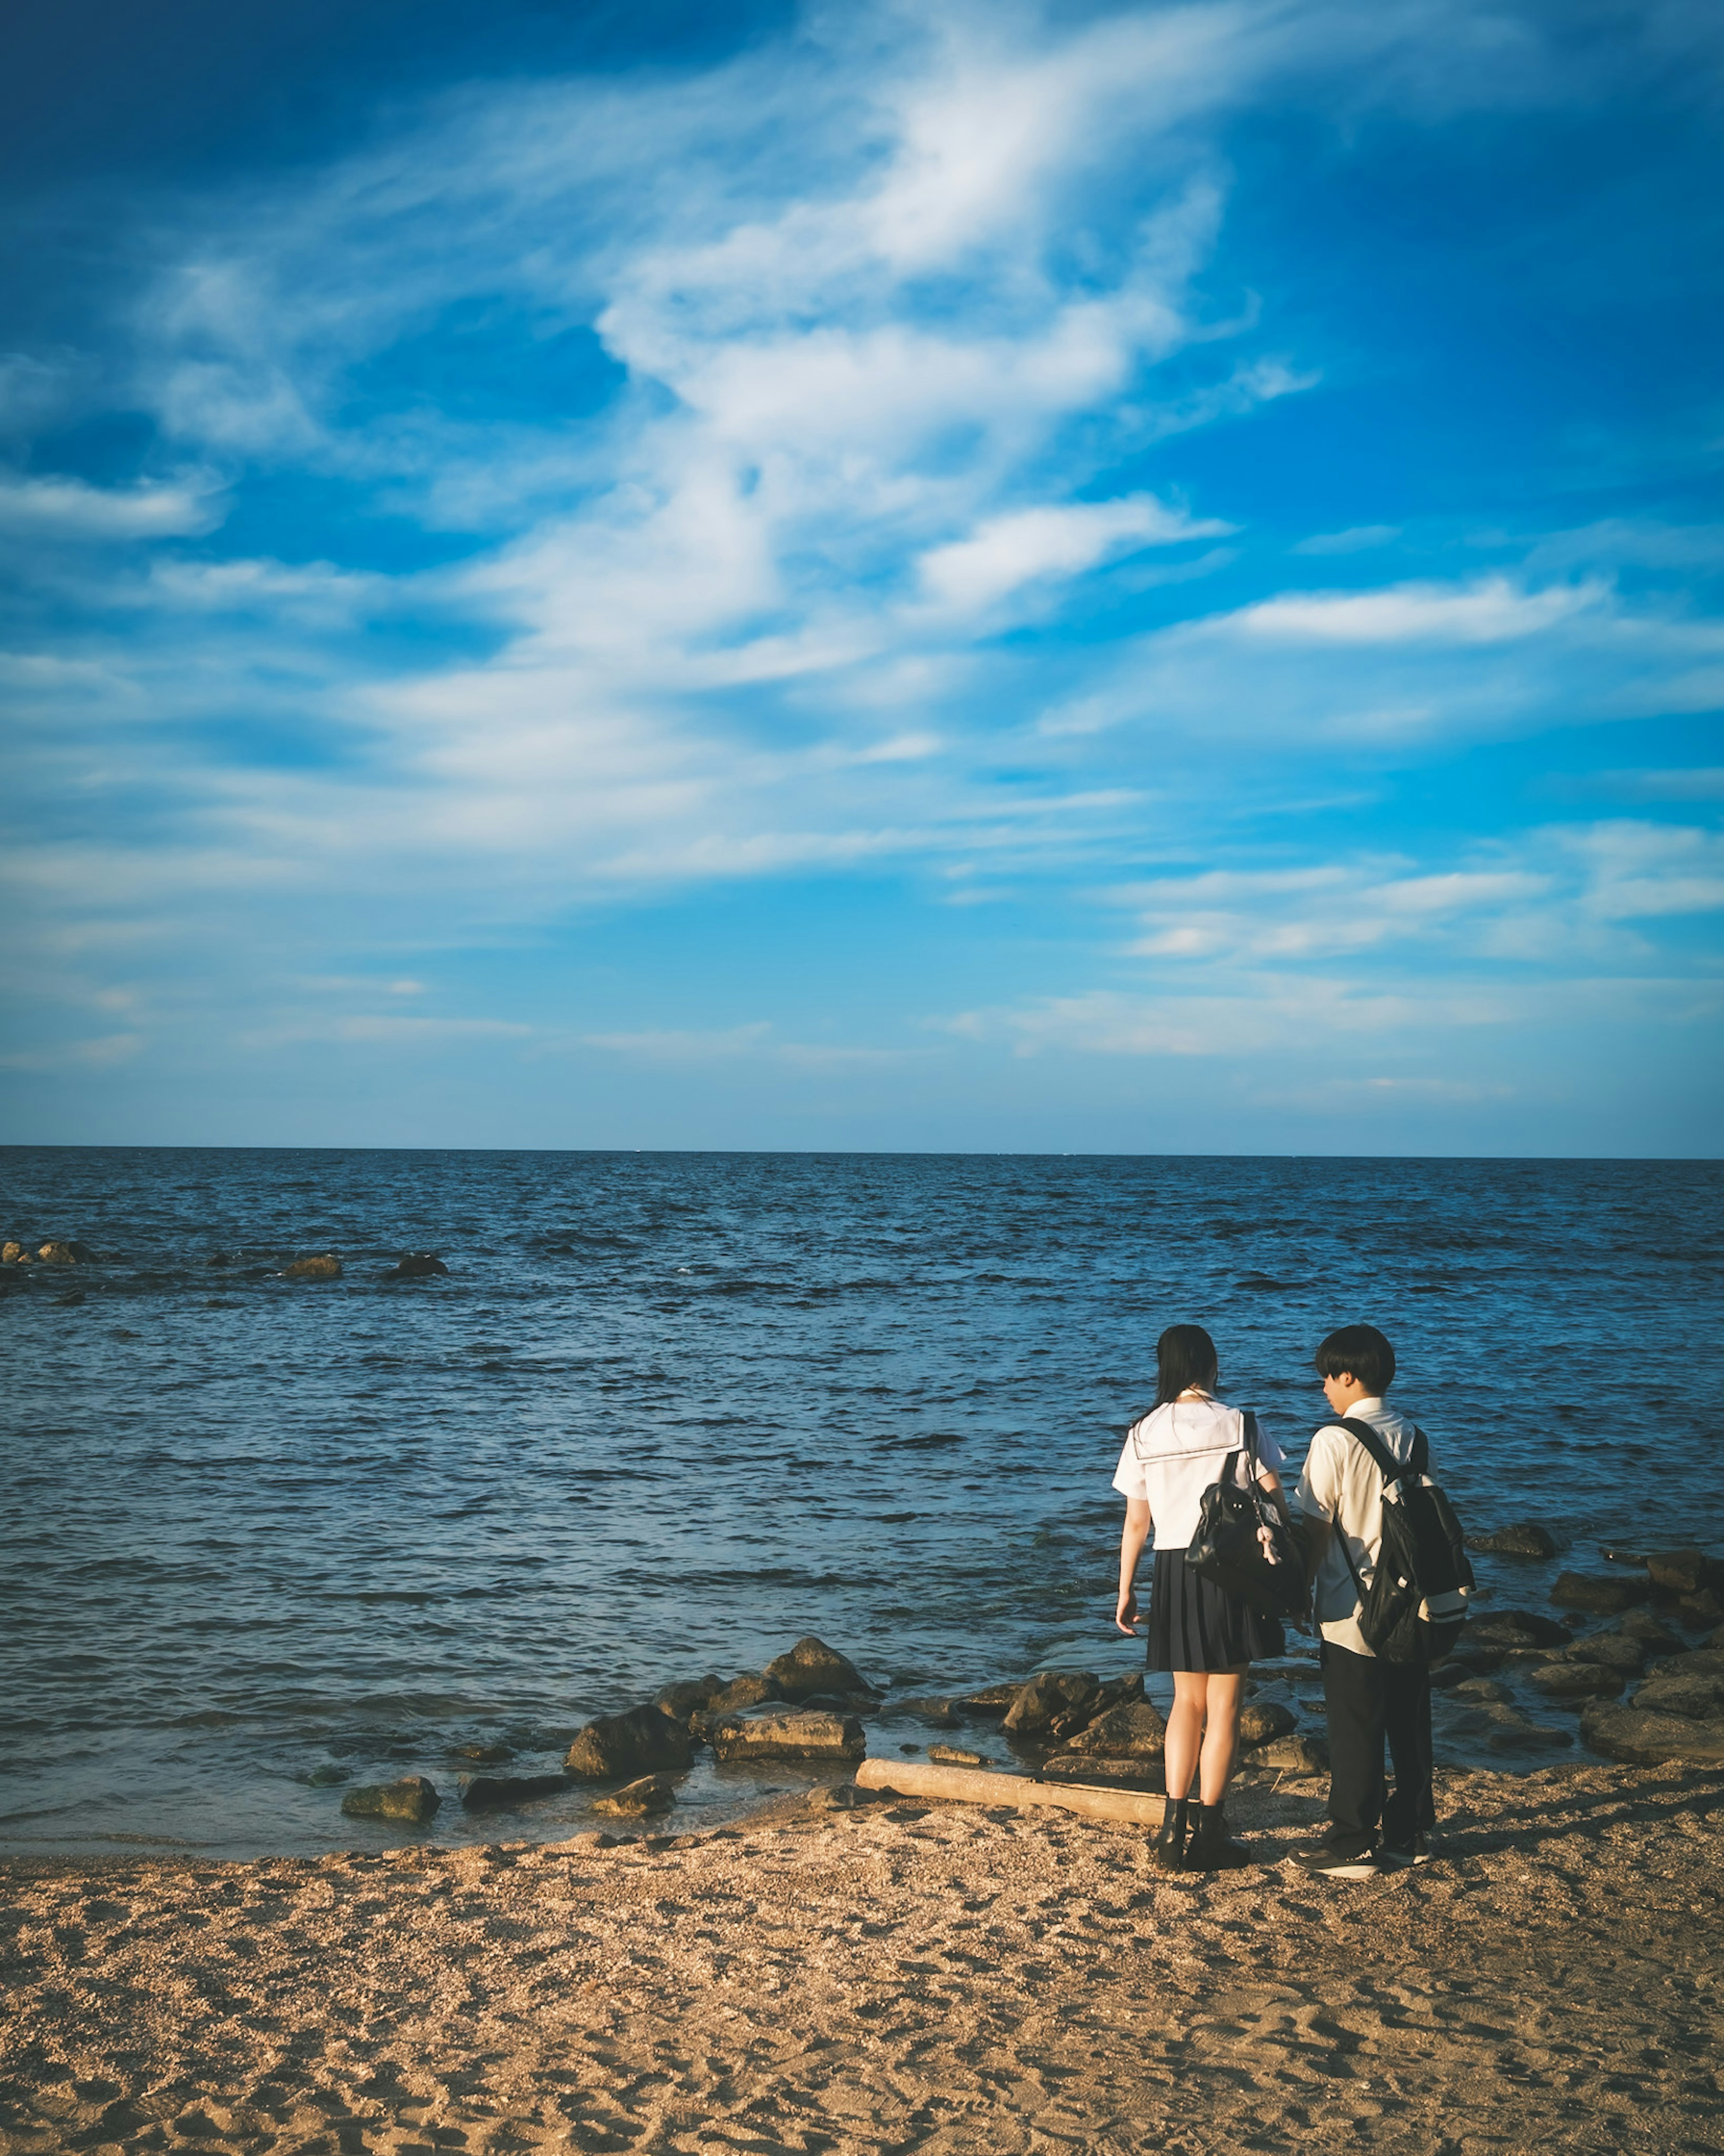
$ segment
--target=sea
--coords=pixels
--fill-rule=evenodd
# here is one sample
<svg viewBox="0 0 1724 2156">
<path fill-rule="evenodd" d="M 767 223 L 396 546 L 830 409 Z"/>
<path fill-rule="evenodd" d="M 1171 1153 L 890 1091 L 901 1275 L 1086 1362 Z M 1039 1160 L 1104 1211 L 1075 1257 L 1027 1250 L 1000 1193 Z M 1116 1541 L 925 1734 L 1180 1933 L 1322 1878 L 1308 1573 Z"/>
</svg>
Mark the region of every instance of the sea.
<svg viewBox="0 0 1724 2156">
<path fill-rule="evenodd" d="M 1608 1569 L 1604 1549 L 1712 1542 L 1724 1395 L 1724 1167 L 1720 1163 L 12 1147 L 0 1152 L 0 1235 L 81 1240 L 91 1263 L 0 1268 L 6 1407 L 0 1434 L 0 1848 L 14 1855 L 312 1853 L 403 1839 L 340 1810 L 352 1784 L 423 1773 L 446 1795 L 438 1840 L 557 1838 L 594 1823 L 587 1792 L 562 1793 L 499 1818 L 462 1810 L 464 1748 L 507 1748 L 512 1774 L 553 1769 L 577 1728 L 680 1678 L 755 1669 L 808 1633 L 848 1653 L 891 1702 L 1062 1666 L 1127 1675 L 1143 1653 L 1111 1624 L 1121 1501 L 1111 1487 L 1124 1430 L 1153 1394 L 1155 1337 L 1171 1322 L 1201 1322 L 1218 1340 L 1224 1395 L 1256 1409 L 1296 1466 L 1323 1412 L 1312 1350 L 1334 1325 L 1368 1320 L 1391 1336 L 1400 1362 L 1393 1399 L 1428 1431 L 1437 1469 L 1470 1527 L 1537 1518 L 1562 1543 L 1555 1563 L 1480 1558 L 1480 1588 L 1500 1604 L 1544 1608 L 1557 1568 Z M 704 1764 L 688 1784 L 681 1815 L 716 1820 L 794 1781 Z M 403 1252 L 435 1253 L 447 1276 L 389 1280 Z M 293 1260 L 337 1255 L 340 1279 L 285 1278 Z"/>
</svg>

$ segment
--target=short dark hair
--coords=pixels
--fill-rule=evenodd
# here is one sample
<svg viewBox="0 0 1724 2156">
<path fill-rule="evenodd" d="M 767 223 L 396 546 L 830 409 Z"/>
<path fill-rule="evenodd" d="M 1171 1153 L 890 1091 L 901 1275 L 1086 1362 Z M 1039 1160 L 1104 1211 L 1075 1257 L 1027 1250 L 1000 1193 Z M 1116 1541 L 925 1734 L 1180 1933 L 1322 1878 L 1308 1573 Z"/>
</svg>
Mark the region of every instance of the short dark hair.
<svg viewBox="0 0 1724 2156">
<path fill-rule="evenodd" d="M 1366 1385 L 1372 1395 L 1385 1394 L 1395 1375 L 1396 1358 L 1390 1342 L 1378 1329 L 1367 1324 L 1345 1326 L 1330 1333 L 1317 1348 L 1314 1359 L 1316 1369 L 1324 1378 L 1350 1374 Z"/>
<path fill-rule="evenodd" d="M 1162 1333 L 1157 1345 L 1157 1383 L 1155 1406 L 1169 1404 L 1190 1386 L 1208 1390 L 1215 1382 L 1219 1368 L 1219 1357 L 1212 1337 L 1203 1327 L 1191 1324 L 1174 1324 Z"/>
</svg>

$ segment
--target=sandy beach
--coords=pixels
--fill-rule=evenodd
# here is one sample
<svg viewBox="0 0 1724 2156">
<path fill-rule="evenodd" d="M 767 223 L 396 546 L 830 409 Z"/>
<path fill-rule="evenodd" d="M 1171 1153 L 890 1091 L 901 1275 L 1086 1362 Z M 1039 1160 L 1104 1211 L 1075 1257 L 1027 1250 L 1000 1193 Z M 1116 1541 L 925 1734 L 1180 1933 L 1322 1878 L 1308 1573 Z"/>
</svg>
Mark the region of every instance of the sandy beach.
<svg viewBox="0 0 1724 2156">
<path fill-rule="evenodd" d="M 740 1828 L 693 1837 L 216 1864 L 169 1861 L 8 1866 L 3 1873 L 5 2018 L 0 2145 L 5 2151 L 454 2149 L 1193 2152 L 1365 2147 L 1388 2151 L 1716 2150 L 1724 2142 L 1720 2087 L 1724 1775 L 1588 1763 L 1521 1777 L 1449 1773 L 1439 1785 L 1448 1830 L 1439 1861 L 1362 1885 L 1310 1880 L 1287 1865 L 1172 1880 L 1152 1869 L 1142 1832 L 1054 1816 L 885 1801 L 843 1812 L 805 1798 Z M 1316 1818 L 1320 1784 L 1239 1791 L 1234 1812 L 1266 1858 Z"/>
</svg>

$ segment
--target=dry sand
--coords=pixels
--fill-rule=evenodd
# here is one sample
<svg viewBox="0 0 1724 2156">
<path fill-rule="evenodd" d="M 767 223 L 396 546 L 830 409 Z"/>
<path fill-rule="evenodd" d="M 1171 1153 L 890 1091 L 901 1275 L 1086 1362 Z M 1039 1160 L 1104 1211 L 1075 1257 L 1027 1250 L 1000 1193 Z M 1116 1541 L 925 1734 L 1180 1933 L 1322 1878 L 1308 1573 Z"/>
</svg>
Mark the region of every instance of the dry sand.
<svg viewBox="0 0 1724 2156">
<path fill-rule="evenodd" d="M 1363 1885 L 1311 1880 L 1285 1866 L 1170 1881 L 1151 1868 L 1142 1834 L 1058 1817 L 895 1805 L 782 1816 L 734 1831 L 610 1850 L 530 1847 L 227 1864 L 159 1861 L 4 1867 L 0 2146 L 8 2152 L 128 2149 L 1094 2152 L 1705 2150 L 1723 2148 L 1720 1775 L 1590 1765 L 1518 1778 L 1449 1774 L 1439 1791 L 1450 1827 L 1439 1862 Z M 1266 1856 L 1316 1820 L 1321 1786 L 1240 1792 L 1233 1810 Z"/>
</svg>

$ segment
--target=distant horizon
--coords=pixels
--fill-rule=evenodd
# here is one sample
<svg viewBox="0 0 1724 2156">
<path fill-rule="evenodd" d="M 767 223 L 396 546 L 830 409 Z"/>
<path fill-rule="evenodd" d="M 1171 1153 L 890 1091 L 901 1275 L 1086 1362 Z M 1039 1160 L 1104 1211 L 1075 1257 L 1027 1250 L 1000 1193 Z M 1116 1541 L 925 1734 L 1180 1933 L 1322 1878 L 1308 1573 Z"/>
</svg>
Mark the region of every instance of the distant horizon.
<svg viewBox="0 0 1724 2156">
<path fill-rule="evenodd" d="M 0 1156 L 11 1152 L 50 1151 L 198 1152 L 204 1152 L 511 1153 L 579 1157 L 711 1157 L 736 1158 L 1023 1159 L 1032 1160 L 1331 1161 L 1617 1166 L 1718 1164 L 1724 1154 L 1350 1153 L 1334 1152 L 1229 1152 L 1006 1148 L 673 1146 L 571 1145 L 513 1146 L 462 1143 L 395 1145 L 328 1142 L 288 1145 L 272 1142 L 43 1141 L 0 1140 Z"/>
<path fill-rule="evenodd" d="M 1724 1152 L 1724 11 L 1696 3 L 1568 9 L 1546 0 L 750 0 L 716 14 L 687 0 L 543 1 L 265 0 L 80 0 L 21 12 L 0 90 L 0 1132 L 69 1143 L 269 1142 L 542 1149 L 598 1129 L 618 1149 L 1297 1158 L 1710 1158 Z"/>
</svg>

